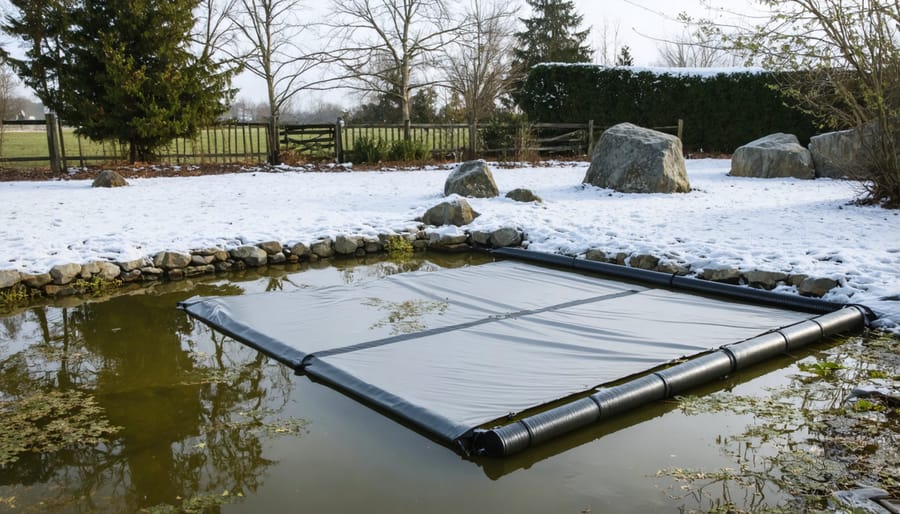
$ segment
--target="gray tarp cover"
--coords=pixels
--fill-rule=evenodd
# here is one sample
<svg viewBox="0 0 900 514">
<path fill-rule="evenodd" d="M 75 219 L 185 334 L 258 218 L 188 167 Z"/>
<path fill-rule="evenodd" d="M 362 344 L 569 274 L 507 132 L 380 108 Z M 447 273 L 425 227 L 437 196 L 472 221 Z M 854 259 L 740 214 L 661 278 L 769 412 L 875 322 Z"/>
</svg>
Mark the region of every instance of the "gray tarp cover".
<svg viewBox="0 0 900 514">
<path fill-rule="evenodd" d="M 685 356 L 689 356 L 815 317 L 810 314 L 732 303 L 515 262 L 504 261 L 485 265 L 433 272 L 406 273 L 358 285 L 216 298 L 192 298 L 181 305 L 189 314 L 307 374 L 364 399 L 449 442 L 490 421 L 647 370 Z"/>
</svg>

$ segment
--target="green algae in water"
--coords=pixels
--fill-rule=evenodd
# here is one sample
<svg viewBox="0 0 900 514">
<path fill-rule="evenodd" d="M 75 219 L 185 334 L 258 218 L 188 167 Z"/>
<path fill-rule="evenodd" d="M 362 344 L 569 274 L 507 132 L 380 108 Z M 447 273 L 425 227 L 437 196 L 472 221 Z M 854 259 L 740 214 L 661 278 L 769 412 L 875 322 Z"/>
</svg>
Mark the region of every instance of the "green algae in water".
<svg viewBox="0 0 900 514">
<path fill-rule="evenodd" d="M 896 377 L 900 360 L 896 348 L 900 340 L 889 335 L 871 336 L 864 338 L 853 338 L 797 364 L 800 373 L 792 376 L 789 385 L 769 389 L 761 396 L 738 395 L 723 391 L 703 396 L 687 396 L 679 399 L 680 408 L 685 415 L 724 413 L 754 416 L 743 432 L 717 441 L 723 452 L 735 459 L 736 467 L 710 470 L 671 467 L 658 472 L 656 477 L 674 480 L 679 485 L 669 488 L 670 496 L 697 506 L 699 512 L 790 512 L 830 508 L 831 494 L 838 490 L 855 488 L 862 484 L 885 489 L 895 497 L 900 494 L 900 411 L 885 398 L 876 397 L 847 401 L 854 387 L 874 378 Z M 766 498 L 766 489 L 781 491 L 791 496 L 789 502 L 770 504 Z"/>
<path fill-rule="evenodd" d="M 108 437 L 120 431 L 121 427 L 113 426 L 105 417 L 105 413 L 92 396 L 76 391 L 51 391 L 34 393 L 18 400 L 0 401 L 0 468 L 17 461 L 22 453 L 48 453 L 78 446 L 92 446 L 108 441 Z"/>
</svg>

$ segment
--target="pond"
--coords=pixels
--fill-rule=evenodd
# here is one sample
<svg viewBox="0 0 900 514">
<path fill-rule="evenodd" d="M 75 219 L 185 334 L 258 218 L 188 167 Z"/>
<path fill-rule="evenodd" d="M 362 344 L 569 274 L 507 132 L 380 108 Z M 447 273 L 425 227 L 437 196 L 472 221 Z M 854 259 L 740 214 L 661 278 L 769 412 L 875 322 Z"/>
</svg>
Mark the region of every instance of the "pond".
<svg viewBox="0 0 900 514">
<path fill-rule="evenodd" d="M 422 255 L 397 261 L 374 258 L 342 260 L 166 284 L 104 299 L 71 299 L 9 313 L 0 318 L 0 478 L 0 512 L 448 512 L 664 512 L 734 506 L 751 510 L 794 502 L 785 491 L 824 489 L 862 478 L 882 487 L 896 487 L 888 473 L 898 465 L 890 458 L 865 471 L 855 471 L 848 463 L 821 456 L 790 473 L 782 455 L 810 455 L 824 429 L 802 417 L 794 419 L 764 403 L 778 391 L 795 391 L 782 402 L 809 407 L 831 403 L 836 408 L 847 391 L 821 370 L 840 358 L 838 367 L 888 380 L 897 379 L 896 362 L 871 361 L 854 349 L 873 344 L 895 345 L 896 340 L 871 337 L 832 342 L 737 373 L 695 392 L 697 397 L 717 400 L 705 403 L 659 402 L 507 459 L 467 459 L 342 394 L 313 381 L 187 317 L 175 304 L 194 295 L 229 295 L 363 282 L 395 273 L 481 264 L 482 255 Z M 871 435 L 870 457 L 896 447 L 896 413 L 887 408 L 864 413 L 886 428 L 889 438 Z M 760 399 L 749 408 L 721 408 L 722 398 Z M 825 384 L 828 394 L 805 394 L 801 383 Z M 819 469 L 825 465 L 841 467 L 822 483 Z"/>
</svg>

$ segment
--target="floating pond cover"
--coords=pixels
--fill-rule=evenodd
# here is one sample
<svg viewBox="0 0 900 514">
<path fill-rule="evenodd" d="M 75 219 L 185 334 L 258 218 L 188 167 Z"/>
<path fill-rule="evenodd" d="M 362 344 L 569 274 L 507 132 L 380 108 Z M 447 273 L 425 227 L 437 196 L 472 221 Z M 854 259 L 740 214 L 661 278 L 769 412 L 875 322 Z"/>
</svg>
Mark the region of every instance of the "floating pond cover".
<svg viewBox="0 0 900 514">
<path fill-rule="evenodd" d="M 303 373 L 354 396 L 469 454 L 507 455 L 642 404 L 658 400 L 835 333 L 860 329 L 867 323 L 867 309 L 582 260 L 518 250 L 502 250 L 496 254 L 516 259 L 457 269 L 399 274 L 363 284 L 229 297 L 193 298 L 178 305 L 188 314 Z M 541 260 L 552 266 L 524 263 L 522 259 Z M 560 266 L 580 268 L 582 272 L 563 270 Z M 540 410 L 541 406 L 555 402 L 556 407 Z"/>
</svg>

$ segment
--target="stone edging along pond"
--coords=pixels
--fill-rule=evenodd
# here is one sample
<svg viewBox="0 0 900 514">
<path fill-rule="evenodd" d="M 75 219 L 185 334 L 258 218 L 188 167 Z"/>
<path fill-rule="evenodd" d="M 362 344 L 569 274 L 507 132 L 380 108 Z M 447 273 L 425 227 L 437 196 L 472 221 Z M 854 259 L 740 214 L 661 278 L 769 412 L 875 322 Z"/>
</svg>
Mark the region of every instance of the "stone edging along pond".
<svg viewBox="0 0 900 514">
<path fill-rule="evenodd" d="M 450 236 L 420 230 L 398 234 L 386 234 L 376 237 L 340 236 L 318 240 L 310 244 L 300 243 L 286 245 L 275 241 L 237 247 L 232 249 L 214 248 L 193 250 L 188 253 L 168 251 L 127 262 L 100 261 L 83 264 L 76 263 L 57 265 L 46 273 L 28 274 L 13 270 L 0 270 L 0 306 L 24 303 L 39 297 L 63 297 L 105 291 L 129 284 L 153 284 L 163 281 L 175 281 L 196 276 L 268 266 L 326 259 L 335 256 L 359 256 L 382 253 L 403 253 L 426 250 L 461 252 L 474 249 L 525 246 L 526 235 L 514 228 L 501 228 L 491 232 L 472 232 Z M 595 248 L 585 254 L 586 259 L 681 275 L 695 274 L 700 278 L 718 282 L 747 285 L 758 288 L 772 289 L 781 284 L 796 286 L 800 295 L 820 297 L 839 284 L 831 279 L 764 271 L 742 271 L 734 268 L 708 269 L 695 273 L 687 266 L 662 261 L 659 257 L 650 255 L 609 254 Z"/>
</svg>

